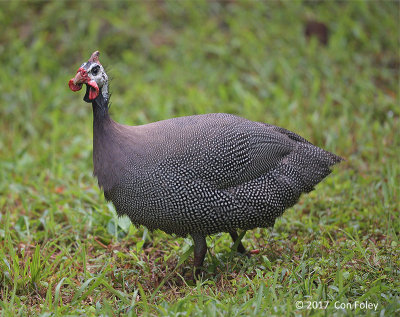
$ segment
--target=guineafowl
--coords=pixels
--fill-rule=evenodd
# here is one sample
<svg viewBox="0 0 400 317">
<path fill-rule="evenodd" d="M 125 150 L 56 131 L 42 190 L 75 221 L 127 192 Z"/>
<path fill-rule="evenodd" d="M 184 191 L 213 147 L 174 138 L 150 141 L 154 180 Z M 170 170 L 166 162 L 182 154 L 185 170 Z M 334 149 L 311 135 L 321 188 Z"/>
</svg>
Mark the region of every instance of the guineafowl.
<svg viewBox="0 0 400 317">
<path fill-rule="evenodd" d="M 127 215 L 134 225 L 143 225 L 152 230 L 157 229 L 180 236 L 191 235 L 194 241 L 194 264 L 196 275 L 203 262 L 207 250 L 206 236 L 221 232 L 230 233 L 233 240 L 238 239 L 237 229 L 247 230 L 259 227 L 272 227 L 277 217 L 297 202 L 301 194 L 309 192 L 331 172 L 331 166 L 341 161 L 341 157 L 317 147 L 298 135 L 285 129 L 269 124 L 251 121 L 231 114 L 215 113 L 174 118 L 138 126 L 121 125 L 110 118 L 108 111 L 109 98 L 107 74 L 99 61 L 99 52 L 95 51 L 87 62 L 83 63 L 74 78 L 69 81 L 69 88 L 74 91 L 80 90 L 85 83 L 87 88 L 84 100 L 93 105 L 93 156 L 94 172 L 107 200 L 111 200 L 119 215 Z M 238 251 L 244 253 L 245 247 L 238 241 Z"/>
</svg>

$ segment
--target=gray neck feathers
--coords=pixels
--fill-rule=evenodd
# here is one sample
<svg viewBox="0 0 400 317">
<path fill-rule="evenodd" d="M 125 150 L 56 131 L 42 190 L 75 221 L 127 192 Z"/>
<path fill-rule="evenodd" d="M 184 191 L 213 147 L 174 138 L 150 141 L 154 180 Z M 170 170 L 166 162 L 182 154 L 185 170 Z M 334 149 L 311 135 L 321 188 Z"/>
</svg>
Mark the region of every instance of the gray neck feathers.
<svg viewBox="0 0 400 317">
<path fill-rule="evenodd" d="M 127 172 L 127 168 L 133 168 L 132 157 L 138 157 L 141 147 L 139 144 L 140 138 L 136 127 L 129 127 L 113 121 L 108 112 L 108 94 L 105 98 L 103 93 L 100 93 L 98 97 L 92 102 L 93 112 L 93 154 L 94 174 L 98 179 L 99 186 L 106 192 L 120 183 Z"/>
<path fill-rule="evenodd" d="M 109 90 L 104 86 L 98 97 L 92 102 L 93 112 L 93 153 L 94 175 L 98 178 L 99 186 L 103 188 L 105 191 L 109 189 L 117 183 L 121 173 L 121 168 L 120 164 L 116 164 L 123 156 L 120 147 L 114 142 L 119 138 L 116 138 L 116 132 L 115 125 L 117 125 L 110 117 L 108 111 L 108 93 L 104 93 Z"/>
</svg>

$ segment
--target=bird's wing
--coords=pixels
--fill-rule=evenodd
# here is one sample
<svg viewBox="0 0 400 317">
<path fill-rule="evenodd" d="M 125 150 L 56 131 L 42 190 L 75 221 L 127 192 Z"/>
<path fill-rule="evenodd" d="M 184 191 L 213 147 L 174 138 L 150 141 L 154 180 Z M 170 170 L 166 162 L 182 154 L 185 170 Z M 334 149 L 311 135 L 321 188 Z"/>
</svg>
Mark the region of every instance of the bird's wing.
<svg viewBox="0 0 400 317">
<path fill-rule="evenodd" d="M 218 182 L 219 188 L 224 188 L 233 187 L 257 178 L 267 173 L 274 168 L 286 156 L 294 150 L 298 141 L 295 134 L 284 133 L 277 127 L 260 123 L 245 120 L 239 124 L 234 126 L 228 127 L 224 139 L 224 149 L 222 154 L 218 158 L 214 157 L 213 159 L 218 161 L 222 167 L 222 173 L 225 177 Z"/>
<path fill-rule="evenodd" d="M 171 119 L 156 123 L 158 132 L 157 136 L 163 136 L 157 142 L 159 150 L 161 146 L 165 150 L 159 156 L 163 166 L 168 166 L 169 173 L 175 173 L 175 175 L 190 175 L 190 179 L 194 177 L 210 183 L 216 187 L 222 189 L 236 186 L 259 177 L 274 168 L 283 158 L 294 150 L 297 142 L 307 142 L 306 140 L 291 132 L 278 127 L 248 120 L 237 116 L 225 114 L 208 114 L 203 115 Z M 152 143 L 156 139 L 152 135 Z"/>
</svg>

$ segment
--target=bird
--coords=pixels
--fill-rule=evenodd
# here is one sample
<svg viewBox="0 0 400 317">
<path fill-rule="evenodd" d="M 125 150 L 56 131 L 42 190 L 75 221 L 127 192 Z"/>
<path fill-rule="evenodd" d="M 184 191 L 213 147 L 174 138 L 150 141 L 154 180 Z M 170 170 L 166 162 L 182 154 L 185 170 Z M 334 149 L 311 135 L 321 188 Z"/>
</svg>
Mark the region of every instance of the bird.
<svg viewBox="0 0 400 317">
<path fill-rule="evenodd" d="M 152 231 L 158 229 L 172 235 L 185 237 L 190 235 L 194 243 L 194 257 L 193 264 L 195 277 L 200 273 L 207 250 L 206 237 L 221 232 L 229 233 L 236 245 L 239 253 L 247 253 L 237 233 L 239 229 L 245 232 L 252 229 L 273 227 L 276 219 L 287 209 L 296 204 L 303 193 L 308 193 L 327 176 L 332 172 L 332 166 L 342 161 L 341 157 L 318 147 L 297 134 L 281 127 L 261 122 L 252 121 L 232 114 L 214 113 L 178 117 L 136 126 L 123 125 L 112 120 L 109 113 L 110 96 L 108 75 L 99 60 L 99 52 L 95 51 L 88 60 L 81 65 L 76 74 L 68 83 L 71 91 L 79 91 L 85 83 L 86 91 L 83 100 L 93 106 L 93 173 L 107 200 L 112 202 L 119 216 L 127 215 L 135 226 L 143 225 Z"/>
</svg>

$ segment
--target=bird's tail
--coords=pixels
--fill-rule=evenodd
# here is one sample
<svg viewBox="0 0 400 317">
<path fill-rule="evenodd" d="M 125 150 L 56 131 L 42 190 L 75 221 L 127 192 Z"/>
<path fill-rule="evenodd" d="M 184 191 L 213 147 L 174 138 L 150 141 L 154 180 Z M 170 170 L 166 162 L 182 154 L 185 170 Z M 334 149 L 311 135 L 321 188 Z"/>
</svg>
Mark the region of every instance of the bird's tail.
<svg viewBox="0 0 400 317">
<path fill-rule="evenodd" d="M 344 159 L 309 143 L 297 143 L 297 149 L 288 155 L 274 171 L 277 178 L 282 182 L 291 187 L 297 197 L 293 203 L 291 201 L 290 205 L 294 204 L 302 193 L 312 191 L 316 185 L 320 182 L 332 172 L 331 167 Z"/>
<path fill-rule="evenodd" d="M 273 226 L 275 219 L 281 215 L 285 209 L 293 206 L 299 199 L 302 193 L 306 193 L 312 191 L 316 185 L 332 172 L 331 167 L 344 159 L 336 155 L 319 148 L 309 143 L 301 143 L 299 142 L 296 149 L 288 155 L 274 168 L 268 173 L 261 177 L 241 185 L 235 189 L 235 199 L 241 204 L 248 207 L 258 215 L 262 214 L 261 218 L 257 218 L 257 226 L 262 227 Z"/>
</svg>

